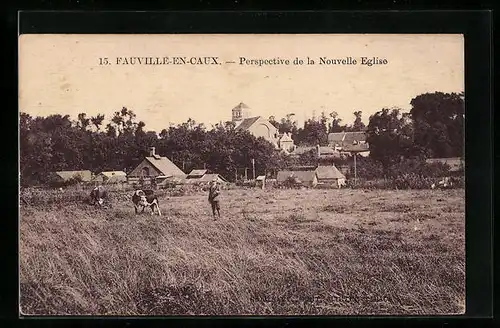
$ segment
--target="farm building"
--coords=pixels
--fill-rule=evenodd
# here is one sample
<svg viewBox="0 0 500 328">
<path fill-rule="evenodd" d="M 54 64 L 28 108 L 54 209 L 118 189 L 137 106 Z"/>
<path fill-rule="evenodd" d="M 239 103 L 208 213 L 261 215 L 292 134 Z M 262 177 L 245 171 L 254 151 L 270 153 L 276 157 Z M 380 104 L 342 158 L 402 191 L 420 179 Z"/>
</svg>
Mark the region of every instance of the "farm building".
<svg viewBox="0 0 500 328">
<path fill-rule="evenodd" d="M 208 173 L 208 170 L 204 169 L 197 169 L 193 170 L 188 174 L 184 180 L 184 183 L 189 184 L 204 184 L 209 183 L 215 179 L 217 179 L 218 182 L 223 183 L 227 183 L 228 181 L 223 177 L 219 174 L 213 173 Z"/>
<path fill-rule="evenodd" d="M 182 175 L 184 176 L 159 176 L 155 178 L 155 183 L 157 187 L 165 188 L 166 187 L 172 187 L 180 185 L 182 185 L 185 183 L 185 179 L 187 175 Z"/>
<path fill-rule="evenodd" d="M 261 188 L 262 189 L 266 188 L 265 187 L 266 177 L 265 175 L 261 175 L 256 178 L 256 186 Z"/>
<path fill-rule="evenodd" d="M 315 169 L 308 169 L 310 170 L 278 171 L 277 180 L 278 185 L 300 185 L 308 187 L 315 187 L 318 183 L 318 179 L 317 174 Z"/>
<path fill-rule="evenodd" d="M 345 184 L 346 178 L 334 165 L 329 165 L 327 166 L 319 165 L 316 170 L 318 181 L 318 185 L 329 186 L 339 188 Z"/>
<path fill-rule="evenodd" d="M 60 171 L 52 172 L 50 175 L 50 181 L 54 183 L 63 183 L 68 182 L 73 179 L 78 179 L 82 182 L 90 182 L 92 179 L 92 172 L 89 170 L 80 170 L 78 171 Z"/>
<path fill-rule="evenodd" d="M 437 163 L 445 164 L 449 166 L 450 167 L 450 171 L 451 173 L 455 173 L 462 172 L 464 169 L 465 165 L 464 160 L 458 157 L 453 157 L 455 158 L 434 158 L 428 159 L 427 158 L 426 163 L 430 164 Z"/>
<path fill-rule="evenodd" d="M 106 184 L 120 183 L 127 182 L 127 176 L 125 172 L 121 171 L 103 171 L 94 177 L 93 182 L 105 183 Z"/>
<path fill-rule="evenodd" d="M 155 153 L 155 147 L 151 147 L 149 156 L 145 157 L 143 161 L 133 170 L 128 174 L 129 182 L 133 182 L 141 180 L 148 181 L 152 181 L 158 177 L 184 177 L 185 173 L 166 157 L 163 157 Z"/>
</svg>

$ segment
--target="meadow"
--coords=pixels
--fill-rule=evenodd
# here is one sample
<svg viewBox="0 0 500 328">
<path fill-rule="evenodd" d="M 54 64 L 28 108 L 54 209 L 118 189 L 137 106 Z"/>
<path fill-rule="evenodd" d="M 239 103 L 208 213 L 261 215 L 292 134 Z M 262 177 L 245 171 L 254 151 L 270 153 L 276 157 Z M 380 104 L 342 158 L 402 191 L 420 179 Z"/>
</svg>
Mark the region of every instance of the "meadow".
<svg viewBox="0 0 500 328">
<path fill-rule="evenodd" d="M 364 190 L 360 189 L 322 190 L 317 189 L 291 190 L 230 189 L 222 192 L 222 219 L 213 220 L 205 192 L 177 196 L 160 195 L 160 206 L 164 216 L 135 215 L 129 192 L 115 192 L 109 208 L 99 209 L 78 201 L 20 203 L 20 309 L 24 315 L 416 315 L 457 314 L 465 312 L 465 193 L 463 189 L 441 190 Z"/>
</svg>

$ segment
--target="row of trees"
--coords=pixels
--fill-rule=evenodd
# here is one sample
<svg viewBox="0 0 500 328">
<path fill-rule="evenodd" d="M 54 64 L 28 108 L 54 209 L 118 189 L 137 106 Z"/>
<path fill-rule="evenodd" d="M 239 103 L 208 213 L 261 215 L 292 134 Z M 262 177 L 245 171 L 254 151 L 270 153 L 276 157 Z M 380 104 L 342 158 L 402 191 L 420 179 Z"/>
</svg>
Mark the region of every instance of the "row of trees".
<svg viewBox="0 0 500 328">
<path fill-rule="evenodd" d="M 120 111 L 116 111 L 106 125 L 104 114 L 89 117 L 83 112 L 73 121 L 69 115 L 51 115 L 44 117 L 33 117 L 25 113 L 20 113 L 20 163 L 22 183 L 27 184 L 43 182 L 48 172 L 62 170 L 74 170 L 87 169 L 96 172 L 107 170 L 131 170 L 147 155 L 149 147 L 154 145 L 160 154 L 168 157 L 187 173 L 192 169 L 205 167 L 222 174 L 229 179 L 233 179 L 238 169 L 251 166 L 251 160 L 255 159 L 256 174 L 262 174 L 269 169 L 278 169 L 294 164 L 309 164 L 315 160 L 312 154 L 306 154 L 298 160 L 290 158 L 276 151 L 273 146 L 262 138 L 256 138 L 247 132 L 235 130 L 234 122 L 220 123 L 209 129 L 191 119 L 184 123 L 170 126 L 159 133 L 147 131 L 145 123 L 137 119 L 134 112 L 124 107 Z M 370 159 L 386 171 L 404 158 L 416 158 L 461 156 L 463 152 L 464 94 L 446 94 L 437 92 L 418 96 L 411 101 L 412 109 L 408 114 L 398 109 L 383 109 L 370 117 L 368 126 L 363 126 L 361 110 L 354 112 L 354 123 L 342 126 L 341 120 L 335 112 L 310 118 L 300 128 L 291 113 L 278 121 L 272 116 L 270 120 L 282 133 L 289 132 L 297 145 L 326 145 L 328 133 L 346 131 L 366 131 L 370 148 Z"/>
</svg>

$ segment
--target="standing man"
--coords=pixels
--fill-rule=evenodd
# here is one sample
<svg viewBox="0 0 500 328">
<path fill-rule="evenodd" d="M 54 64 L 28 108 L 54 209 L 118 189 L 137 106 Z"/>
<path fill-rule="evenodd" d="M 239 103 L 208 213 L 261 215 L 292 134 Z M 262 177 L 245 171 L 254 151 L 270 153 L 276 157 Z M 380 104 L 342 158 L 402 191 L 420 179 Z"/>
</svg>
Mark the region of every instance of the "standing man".
<svg viewBox="0 0 500 328">
<path fill-rule="evenodd" d="M 219 219 L 220 217 L 220 190 L 217 179 L 215 178 L 211 183 L 209 189 L 209 194 L 208 201 L 210 202 L 212 209 L 214 219 L 216 219 L 216 212 Z"/>
</svg>

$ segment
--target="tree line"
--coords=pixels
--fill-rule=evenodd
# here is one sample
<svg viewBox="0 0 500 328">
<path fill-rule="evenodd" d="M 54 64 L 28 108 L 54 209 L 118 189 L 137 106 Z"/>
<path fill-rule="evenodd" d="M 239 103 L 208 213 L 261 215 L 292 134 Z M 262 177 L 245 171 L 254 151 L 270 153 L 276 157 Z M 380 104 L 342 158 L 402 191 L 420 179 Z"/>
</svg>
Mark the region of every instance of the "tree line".
<svg viewBox="0 0 500 328">
<path fill-rule="evenodd" d="M 75 119 L 61 114 L 33 117 L 24 112 L 20 112 L 20 163 L 21 183 L 26 185 L 44 183 L 49 172 L 64 170 L 90 170 L 94 172 L 117 170 L 131 171 L 148 153 L 151 146 L 155 146 L 158 153 L 169 158 L 185 172 L 199 168 L 206 168 L 234 181 L 238 169 L 251 166 L 251 159 L 255 160 L 256 173 L 260 175 L 271 170 L 299 164 L 311 164 L 315 161 L 313 154 L 304 154 L 297 160 L 275 150 L 274 146 L 262 138 L 256 138 L 248 132 L 236 130 L 233 122 L 221 122 L 209 129 L 202 123 L 198 123 L 191 119 L 178 125 L 171 124 L 159 133 L 147 130 L 144 122 L 138 119 L 132 110 L 124 107 L 114 113 L 106 125 L 104 113 L 89 117 L 86 113 L 80 113 Z M 429 157 L 462 157 L 464 141 L 464 94 L 435 92 L 420 95 L 411 100 L 411 109 L 408 114 L 397 108 L 382 109 L 370 117 L 367 127 L 362 121 L 362 110 L 353 112 L 354 120 L 351 124 L 343 124 L 335 111 L 311 117 L 300 128 L 292 113 L 279 120 L 272 116 L 268 119 L 276 126 L 280 133 L 290 133 L 297 146 L 328 145 L 328 133 L 347 131 L 365 131 L 370 148 L 370 165 L 375 165 L 385 172 L 403 160 L 422 160 Z"/>
</svg>

